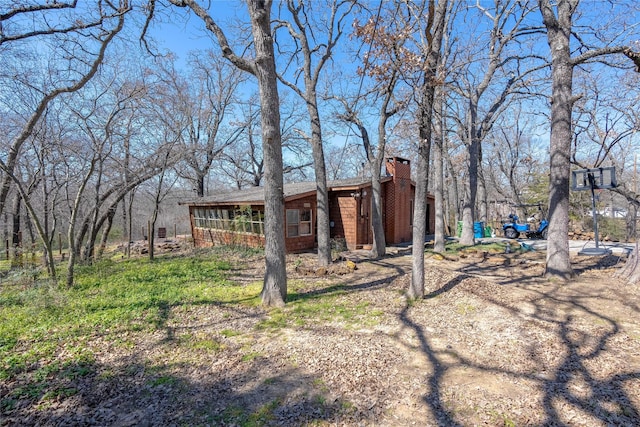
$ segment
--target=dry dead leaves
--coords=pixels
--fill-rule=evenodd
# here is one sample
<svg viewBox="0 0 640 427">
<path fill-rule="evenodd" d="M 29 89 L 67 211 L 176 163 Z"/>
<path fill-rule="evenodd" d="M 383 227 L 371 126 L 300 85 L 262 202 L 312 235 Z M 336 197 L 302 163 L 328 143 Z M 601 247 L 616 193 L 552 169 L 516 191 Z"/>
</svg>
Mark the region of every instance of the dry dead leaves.
<svg viewBox="0 0 640 427">
<path fill-rule="evenodd" d="M 579 276 L 570 283 L 552 283 L 541 278 L 542 261 L 531 254 L 522 257 L 468 254 L 459 257 L 427 260 L 427 297 L 422 301 L 407 304 L 403 293 L 409 283 L 410 257 L 401 255 L 361 262 L 345 275 L 329 271 L 320 278 L 304 273 L 297 258 L 291 257 L 290 279 L 321 304 L 325 295 L 340 310 L 352 310 L 354 314 L 321 321 L 288 322 L 302 306 L 294 300 L 283 310 L 269 311 L 259 307 L 224 305 L 198 306 L 171 313 L 166 329 L 153 334 L 136 333 L 126 337 L 127 346 L 106 342 L 95 336 L 91 343 L 96 355 L 96 373 L 70 384 L 78 391 L 74 395 L 15 408 L 3 414 L 2 425 L 364 425 L 395 426 L 432 425 L 639 425 L 640 415 L 640 290 L 614 279 L 615 260 L 576 259 Z M 252 274 L 238 275 L 240 285 L 262 277 L 259 261 L 244 270 Z M 282 325 L 263 329 L 263 322 L 283 317 Z"/>
</svg>

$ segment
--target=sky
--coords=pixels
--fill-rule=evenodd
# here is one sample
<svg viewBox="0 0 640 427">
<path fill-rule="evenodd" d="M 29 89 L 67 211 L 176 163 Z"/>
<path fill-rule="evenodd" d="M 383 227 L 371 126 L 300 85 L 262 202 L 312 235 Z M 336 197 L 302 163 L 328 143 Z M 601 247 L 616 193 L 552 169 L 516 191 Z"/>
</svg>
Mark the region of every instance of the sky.
<svg viewBox="0 0 640 427">
<path fill-rule="evenodd" d="M 206 30 L 201 20 L 193 15 L 189 16 L 184 10 L 174 8 L 170 15 L 163 16 L 160 23 L 156 23 L 151 34 L 156 38 L 160 49 L 170 50 L 178 55 L 178 67 L 186 67 L 187 52 L 194 50 L 207 50 L 212 48 L 215 52 L 218 48 L 217 44 L 211 33 Z M 219 25 L 226 28 L 227 22 L 236 19 L 240 19 L 246 22 L 246 7 L 242 1 L 212 0 L 212 14 Z M 582 0 L 579 12 L 576 17 L 577 23 L 586 24 L 602 17 L 605 19 L 615 12 L 619 6 L 616 2 L 609 3 L 598 0 Z M 632 33 L 639 24 L 637 20 L 631 19 L 631 15 L 624 15 L 628 17 L 627 30 Z M 538 126 L 535 137 L 543 139 L 548 138 L 548 129 Z M 335 59 L 346 67 L 354 66 L 353 62 L 343 55 Z M 548 46 L 545 39 L 541 37 L 539 44 L 542 54 L 548 55 Z M 541 25 L 541 19 L 538 12 L 531 14 L 532 24 Z M 278 1 L 276 0 L 272 11 L 273 16 L 277 14 Z M 489 6 L 494 2 L 486 0 L 481 0 L 480 4 Z M 475 0 L 465 1 L 471 6 L 475 5 Z M 378 1 L 370 1 L 373 8 L 378 5 Z M 475 22 L 468 27 L 478 29 Z M 624 39 L 624 32 L 616 34 Z"/>
</svg>

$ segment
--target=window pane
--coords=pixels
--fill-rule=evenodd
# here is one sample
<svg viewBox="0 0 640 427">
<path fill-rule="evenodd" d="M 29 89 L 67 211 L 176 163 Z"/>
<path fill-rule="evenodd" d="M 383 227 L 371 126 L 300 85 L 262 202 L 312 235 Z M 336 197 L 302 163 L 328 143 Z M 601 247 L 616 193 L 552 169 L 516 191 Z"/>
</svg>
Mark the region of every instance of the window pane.
<svg viewBox="0 0 640 427">
<path fill-rule="evenodd" d="M 309 222 L 304 222 L 306 223 L 301 223 L 299 227 L 299 234 L 302 235 L 310 235 L 311 233 L 311 226 Z"/>
<path fill-rule="evenodd" d="M 294 224 L 298 224 L 299 220 L 299 212 L 300 211 L 291 209 L 286 211 L 287 223 L 289 225 Z"/>
<path fill-rule="evenodd" d="M 291 225 L 287 227 L 287 236 L 290 237 L 296 237 L 299 235 L 298 232 L 298 226 L 296 225 Z"/>
</svg>

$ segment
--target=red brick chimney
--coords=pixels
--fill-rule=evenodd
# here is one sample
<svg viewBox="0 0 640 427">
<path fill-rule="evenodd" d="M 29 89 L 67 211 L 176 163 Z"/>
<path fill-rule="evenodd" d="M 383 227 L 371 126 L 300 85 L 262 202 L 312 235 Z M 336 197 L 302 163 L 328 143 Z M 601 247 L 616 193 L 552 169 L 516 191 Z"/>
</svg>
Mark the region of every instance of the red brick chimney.
<svg viewBox="0 0 640 427">
<path fill-rule="evenodd" d="M 387 158 L 386 167 L 387 174 L 393 176 L 393 180 L 396 182 L 401 179 L 405 179 L 410 180 L 411 178 L 410 161 L 402 158 L 397 157 Z"/>
<path fill-rule="evenodd" d="M 392 181 L 386 188 L 385 225 L 385 238 L 388 244 L 393 244 L 407 242 L 411 240 L 412 236 L 412 209 L 413 203 L 412 196 L 410 161 L 398 157 L 388 158 L 385 165 L 387 174 L 393 176 Z"/>
</svg>

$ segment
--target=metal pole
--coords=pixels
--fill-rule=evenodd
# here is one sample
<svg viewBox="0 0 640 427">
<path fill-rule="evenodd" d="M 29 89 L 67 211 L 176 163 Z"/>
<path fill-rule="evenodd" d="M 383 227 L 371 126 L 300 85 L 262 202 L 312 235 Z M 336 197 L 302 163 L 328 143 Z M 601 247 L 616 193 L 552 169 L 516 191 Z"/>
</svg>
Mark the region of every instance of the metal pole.
<svg viewBox="0 0 640 427">
<path fill-rule="evenodd" d="M 592 211 L 594 223 L 594 228 L 595 246 L 597 250 L 599 247 L 598 224 L 597 219 L 596 205 L 595 196 L 595 182 L 593 174 L 589 173 L 588 176 L 591 188 L 592 200 Z"/>
</svg>

